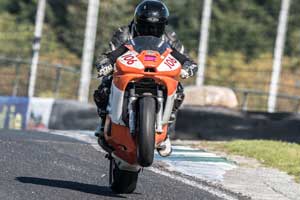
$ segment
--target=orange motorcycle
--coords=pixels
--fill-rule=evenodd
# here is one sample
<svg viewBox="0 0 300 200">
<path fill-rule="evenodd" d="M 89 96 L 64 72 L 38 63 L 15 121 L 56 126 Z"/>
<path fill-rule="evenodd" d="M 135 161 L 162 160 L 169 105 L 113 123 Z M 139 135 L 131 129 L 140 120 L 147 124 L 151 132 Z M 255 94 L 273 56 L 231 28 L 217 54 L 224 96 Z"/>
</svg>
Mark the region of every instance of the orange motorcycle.
<svg viewBox="0 0 300 200">
<path fill-rule="evenodd" d="M 109 180 L 112 190 L 119 193 L 132 193 L 135 189 L 137 184 L 138 174 L 143 167 L 149 167 L 153 162 L 155 149 L 167 138 L 167 132 L 176 96 L 176 92 L 182 66 L 171 54 L 172 51 L 169 44 L 156 37 L 148 36 L 136 37 L 126 44 L 128 51 L 117 59 L 113 76 L 113 80 L 107 109 L 108 113 L 105 123 L 104 130 L 104 134 L 105 140 L 109 148 L 105 148 L 108 153 L 107 157 L 110 161 L 110 167 Z"/>
</svg>

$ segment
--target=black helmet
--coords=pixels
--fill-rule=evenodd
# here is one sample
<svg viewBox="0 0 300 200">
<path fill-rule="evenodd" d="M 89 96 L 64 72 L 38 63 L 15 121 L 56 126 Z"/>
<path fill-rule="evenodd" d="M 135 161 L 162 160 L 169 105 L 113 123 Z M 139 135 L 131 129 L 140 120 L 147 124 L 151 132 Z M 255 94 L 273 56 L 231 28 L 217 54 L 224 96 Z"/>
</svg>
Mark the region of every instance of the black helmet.
<svg viewBox="0 0 300 200">
<path fill-rule="evenodd" d="M 145 36 L 149 35 L 153 36 L 160 37 L 163 35 L 165 28 L 168 22 L 169 13 L 168 9 L 164 3 L 159 0 L 144 0 L 144 1 L 140 3 L 137 7 L 135 11 L 134 18 L 134 25 L 137 35 L 141 36 Z"/>
</svg>

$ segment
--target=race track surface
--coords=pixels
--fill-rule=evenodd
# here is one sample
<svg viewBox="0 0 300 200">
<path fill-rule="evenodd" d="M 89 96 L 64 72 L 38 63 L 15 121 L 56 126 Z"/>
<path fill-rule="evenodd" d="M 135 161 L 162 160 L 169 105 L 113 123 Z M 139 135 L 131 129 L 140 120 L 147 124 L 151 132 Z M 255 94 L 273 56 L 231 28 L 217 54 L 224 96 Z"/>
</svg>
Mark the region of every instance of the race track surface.
<svg viewBox="0 0 300 200">
<path fill-rule="evenodd" d="M 165 199 L 181 199 L 179 200 L 194 199 L 212 200 L 221 199 L 207 192 L 183 183 L 179 181 L 157 174 L 148 170 L 144 170 L 140 175 L 137 189 L 134 194 L 119 195 L 112 192 L 108 186 L 108 161 L 104 158 L 104 154 L 97 151 L 89 144 L 62 136 L 45 133 L 18 131 L 1 131 L 0 132 L 0 200 L 58 200 L 62 199 L 79 200 L 87 199 L 91 200 L 96 199 Z"/>
</svg>

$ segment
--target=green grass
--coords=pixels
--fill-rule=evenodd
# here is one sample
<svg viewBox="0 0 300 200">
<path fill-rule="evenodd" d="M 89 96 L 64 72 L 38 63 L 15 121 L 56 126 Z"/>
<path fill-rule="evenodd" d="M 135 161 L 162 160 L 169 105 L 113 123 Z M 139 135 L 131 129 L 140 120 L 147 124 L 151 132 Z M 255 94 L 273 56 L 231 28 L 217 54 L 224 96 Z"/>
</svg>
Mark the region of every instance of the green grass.
<svg viewBox="0 0 300 200">
<path fill-rule="evenodd" d="M 223 143 L 217 142 L 218 143 L 210 142 L 207 143 L 208 147 L 212 147 L 215 149 L 224 151 L 231 154 L 240 155 L 257 159 L 259 161 L 266 166 L 276 168 L 282 171 L 286 172 L 290 175 L 294 176 L 296 181 L 300 183 L 300 145 L 298 144 L 283 142 L 276 141 L 256 140 L 236 140 L 238 141 L 225 142 Z"/>
</svg>

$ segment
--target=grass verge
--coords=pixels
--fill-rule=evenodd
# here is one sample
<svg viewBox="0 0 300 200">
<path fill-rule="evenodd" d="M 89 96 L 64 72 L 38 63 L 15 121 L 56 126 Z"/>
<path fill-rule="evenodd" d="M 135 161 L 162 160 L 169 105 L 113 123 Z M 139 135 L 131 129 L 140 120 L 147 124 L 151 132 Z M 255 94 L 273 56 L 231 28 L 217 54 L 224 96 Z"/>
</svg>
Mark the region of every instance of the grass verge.
<svg viewBox="0 0 300 200">
<path fill-rule="evenodd" d="M 291 143 L 277 141 L 257 140 L 235 140 L 237 141 L 225 142 L 205 142 L 204 145 L 210 149 L 221 151 L 225 151 L 226 153 L 248 157 L 254 158 L 261 162 L 264 166 L 276 168 L 282 171 L 284 171 L 291 175 L 295 177 L 296 182 L 300 183 L 300 145 Z"/>
</svg>

